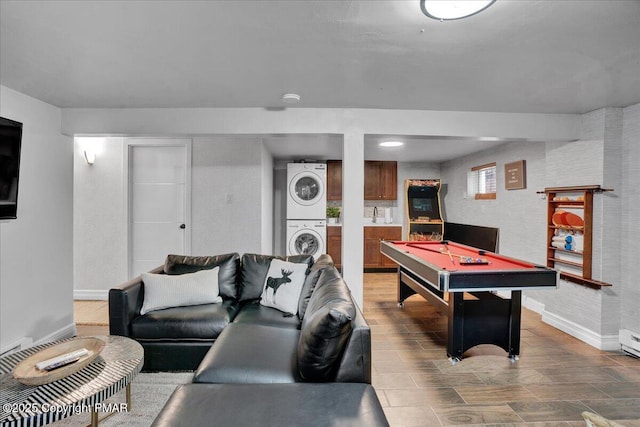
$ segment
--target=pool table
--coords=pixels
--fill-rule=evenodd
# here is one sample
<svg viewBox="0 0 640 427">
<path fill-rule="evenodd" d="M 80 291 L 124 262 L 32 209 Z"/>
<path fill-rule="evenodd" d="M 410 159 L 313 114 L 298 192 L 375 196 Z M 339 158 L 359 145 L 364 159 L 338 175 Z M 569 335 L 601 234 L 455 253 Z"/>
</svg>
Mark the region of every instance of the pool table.
<svg viewBox="0 0 640 427">
<path fill-rule="evenodd" d="M 407 298 L 417 293 L 448 314 L 447 354 L 453 364 L 462 359 L 464 352 L 478 344 L 494 344 L 504 349 L 512 360 L 517 359 L 520 349 L 521 291 L 525 289 L 554 289 L 557 284 L 557 271 L 547 267 L 523 261 L 453 242 L 441 241 L 381 241 L 381 253 L 398 264 L 398 303 L 401 308 Z"/>
</svg>

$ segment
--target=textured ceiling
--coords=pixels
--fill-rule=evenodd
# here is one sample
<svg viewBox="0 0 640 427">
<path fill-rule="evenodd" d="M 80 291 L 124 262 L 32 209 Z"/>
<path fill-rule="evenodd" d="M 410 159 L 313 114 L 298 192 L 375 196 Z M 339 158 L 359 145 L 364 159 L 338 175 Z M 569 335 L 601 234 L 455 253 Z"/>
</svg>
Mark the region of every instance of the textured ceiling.
<svg viewBox="0 0 640 427">
<path fill-rule="evenodd" d="M 14 1 L 0 0 L 0 84 L 60 107 L 97 108 L 156 107 L 367 108 L 539 113 L 583 113 L 608 106 L 619 107 L 640 103 L 640 1 L 499 0 L 483 13 L 459 21 L 437 22 L 421 14 L 418 1 L 387 0 L 123 1 Z M 442 162 L 506 142 L 461 138 L 442 139 L 433 136 L 366 135 L 365 158 Z M 279 159 L 321 159 L 341 157 L 341 138 L 334 135 L 282 135 L 264 137 L 267 148 Z M 383 150 L 376 145 L 383 139 L 402 139 L 407 143 L 402 149 Z M 299 93 L 303 100 L 294 107 L 281 102 L 283 93 Z"/>
<path fill-rule="evenodd" d="M 552 1 L 500 0 L 481 14 L 462 20 L 442 23 L 425 17 L 419 10 L 419 0 L 321 1 L 0 1 L 0 84 L 60 107 L 282 107 L 281 94 L 298 92 L 303 100 L 295 107 L 366 108 L 552 113 L 583 113 L 607 106 L 626 106 L 640 102 L 640 1 Z"/>
</svg>

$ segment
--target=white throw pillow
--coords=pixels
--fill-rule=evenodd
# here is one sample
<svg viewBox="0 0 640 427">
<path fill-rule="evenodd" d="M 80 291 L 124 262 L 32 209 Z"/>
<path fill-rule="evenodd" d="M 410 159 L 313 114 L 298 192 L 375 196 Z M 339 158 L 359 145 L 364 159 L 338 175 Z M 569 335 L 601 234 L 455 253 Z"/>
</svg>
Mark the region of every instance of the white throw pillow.
<svg viewBox="0 0 640 427">
<path fill-rule="evenodd" d="M 220 303 L 223 299 L 219 296 L 218 277 L 219 267 L 206 270 L 202 270 L 192 273 L 173 275 L 142 273 L 142 280 L 144 284 L 144 299 L 140 314 L 142 315 L 148 312 L 165 308 L 213 303 Z"/>
<path fill-rule="evenodd" d="M 287 313 L 296 314 L 298 310 L 298 302 L 306 276 L 306 272 L 308 268 L 308 263 L 293 263 L 284 261 L 277 259 L 272 259 L 263 287 L 260 303 L 261 305 L 274 308 Z"/>
</svg>

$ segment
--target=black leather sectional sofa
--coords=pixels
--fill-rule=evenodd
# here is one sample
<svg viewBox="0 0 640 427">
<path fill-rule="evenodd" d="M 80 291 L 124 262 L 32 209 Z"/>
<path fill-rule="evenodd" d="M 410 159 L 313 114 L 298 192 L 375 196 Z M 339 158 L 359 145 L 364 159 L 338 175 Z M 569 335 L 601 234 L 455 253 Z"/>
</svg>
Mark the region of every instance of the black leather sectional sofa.
<svg viewBox="0 0 640 427">
<path fill-rule="evenodd" d="M 139 277 L 109 291 L 110 334 L 127 336 L 140 342 L 145 351 L 144 371 L 195 370 L 192 384 L 183 385 L 176 390 L 154 424 L 158 426 L 205 425 L 215 418 L 215 425 L 388 425 L 380 404 L 371 386 L 371 342 L 370 329 L 344 281 L 328 255 L 322 255 L 315 263 L 311 256 L 276 257 L 263 255 L 233 253 L 206 257 L 168 256 L 165 265 L 151 272 L 165 274 L 180 274 L 219 267 L 218 278 L 221 303 L 169 308 L 140 314 L 144 298 L 144 284 Z M 309 264 L 298 304 L 298 313 L 294 316 L 259 304 L 270 262 L 276 258 L 291 262 Z M 220 417 L 220 411 L 226 411 L 230 405 L 244 408 L 232 415 Z M 262 403 L 245 408 L 246 398 Z"/>
</svg>

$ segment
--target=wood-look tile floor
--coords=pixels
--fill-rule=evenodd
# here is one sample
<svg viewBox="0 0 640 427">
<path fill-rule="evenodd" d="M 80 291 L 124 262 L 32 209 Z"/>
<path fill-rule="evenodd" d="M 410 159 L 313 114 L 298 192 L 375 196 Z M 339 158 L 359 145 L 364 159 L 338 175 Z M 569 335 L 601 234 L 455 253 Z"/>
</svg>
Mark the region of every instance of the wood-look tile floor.
<svg viewBox="0 0 640 427">
<path fill-rule="evenodd" d="M 586 426 L 581 415 L 583 411 L 595 412 L 628 427 L 640 427 L 640 361 L 623 353 L 600 351 L 542 322 L 538 314 L 523 309 L 520 359 L 512 363 L 505 351 L 495 346 L 483 345 L 471 349 L 457 365 L 451 365 L 446 356 L 447 319 L 420 296 L 411 296 L 400 309 L 397 304 L 396 274 L 365 274 L 364 299 L 364 314 L 372 329 L 373 383 L 391 426 L 448 426 L 473 425 L 546 427 L 551 426 Z"/>
<path fill-rule="evenodd" d="M 446 318 L 420 296 L 411 296 L 400 309 L 396 302 L 396 275 L 391 273 L 366 273 L 364 287 L 364 314 L 372 329 L 373 384 L 392 427 L 409 426 L 470 426 L 585 427 L 581 415 L 583 411 L 594 412 L 628 427 L 640 427 L 640 360 L 621 353 L 600 351 L 542 322 L 536 313 L 523 309 L 520 360 L 510 362 L 505 351 L 495 346 L 483 345 L 471 349 L 457 365 L 451 365 L 446 356 Z M 107 335 L 108 327 L 95 325 L 108 322 L 108 310 L 106 305 L 75 302 L 78 335 Z M 83 306 L 88 309 L 89 315 L 82 314 Z M 88 315 L 99 320 L 85 320 Z"/>
</svg>

